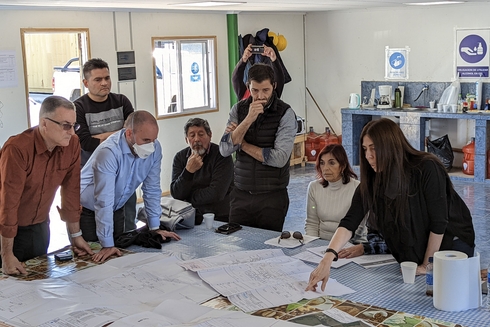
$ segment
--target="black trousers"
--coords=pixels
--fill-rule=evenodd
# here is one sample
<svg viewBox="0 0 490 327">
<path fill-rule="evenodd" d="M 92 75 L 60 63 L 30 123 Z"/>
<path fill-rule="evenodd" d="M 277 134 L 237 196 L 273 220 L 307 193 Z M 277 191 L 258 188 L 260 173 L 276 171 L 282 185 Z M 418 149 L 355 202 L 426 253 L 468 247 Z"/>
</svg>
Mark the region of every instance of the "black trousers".
<svg viewBox="0 0 490 327">
<path fill-rule="evenodd" d="M 49 217 L 44 222 L 28 226 L 18 226 L 17 234 L 14 239 L 13 250 L 14 256 L 21 262 L 31 259 L 38 256 L 46 254 L 49 246 L 50 235 L 49 222 Z M 2 265 L 0 256 L 0 258 L 0 268 Z"/>
<path fill-rule="evenodd" d="M 229 222 L 234 222 L 248 226 L 277 231 L 282 231 L 283 226 L 289 205 L 289 199 L 287 189 L 265 193 L 257 194 L 251 194 L 247 191 L 240 190 L 235 187 L 230 194 L 230 209 Z"/>
<path fill-rule="evenodd" d="M 95 212 L 84 207 L 83 206 L 82 211 L 80 218 L 80 228 L 83 233 L 82 235 L 86 242 L 95 242 L 99 241 L 96 232 L 97 228 L 95 218 Z M 113 235 L 115 237 L 123 233 L 124 232 L 125 216 L 124 206 L 113 213 L 113 222 L 114 226 Z"/>
<path fill-rule="evenodd" d="M 128 200 L 125 204 L 124 207 L 125 222 L 124 227 L 124 232 L 132 231 L 132 230 L 136 229 L 136 204 L 137 200 L 136 191 Z"/>
</svg>

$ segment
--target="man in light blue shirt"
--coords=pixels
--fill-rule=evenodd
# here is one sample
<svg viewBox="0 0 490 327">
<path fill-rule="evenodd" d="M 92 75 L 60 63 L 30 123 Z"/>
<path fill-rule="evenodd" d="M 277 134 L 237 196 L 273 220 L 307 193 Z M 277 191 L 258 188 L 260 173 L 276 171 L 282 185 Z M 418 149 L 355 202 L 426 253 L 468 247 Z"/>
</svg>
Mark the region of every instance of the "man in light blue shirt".
<svg viewBox="0 0 490 327">
<path fill-rule="evenodd" d="M 80 227 L 83 231 L 83 236 L 86 241 L 100 241 L 103 249 L 93 257 L 94 261 L 101 262 L 114 254 L 121 256 L 120 252 L 114 245 L 114 237 L 124 232 L 124 205 L 142 182 L 143 197 L 148 220 L 148 227 L 165 238 L 169 237 L 179 240 L 180 238 L 176 233 L 159 230 L 161 211 L 160 200 L 161 196 L 160 177 L 162 155 L 161 146 L 157 139 L 158 133 L 158 126 L 156 120 L 148 111 L 136 111 L 128 117 L 122 130 L 115 133 L 98 146 L 81 171 L 81 203 L 83 207 L 80 222 Z"/>
</svg>

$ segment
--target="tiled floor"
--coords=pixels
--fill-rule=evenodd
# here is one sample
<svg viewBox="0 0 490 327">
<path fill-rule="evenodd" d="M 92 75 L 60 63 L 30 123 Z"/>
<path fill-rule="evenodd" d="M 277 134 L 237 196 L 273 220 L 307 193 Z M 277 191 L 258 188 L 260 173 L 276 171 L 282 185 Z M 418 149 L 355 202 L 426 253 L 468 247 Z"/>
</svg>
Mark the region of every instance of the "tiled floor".
<svg viewBox="0 0 490 327">
<path fill-rule="evenodd" d="M 477 250 L 481 256 L 481 267 L 486 268 L 490 263 L 490 184 L 472 183 L 458 181 L 452 181 L 456 190 L 466 203 L 472 214 L 474 227 L 476 234 L 476 242 Z M 291 176 L 290 183 L 288 189 L 290 204 L 288 214 L 284 226 L 284 230 L 304 232 L 305 219 L 306 215 L 306 197 L 307 187 L 310 181 L 316 179 L 316 173 L 313 164 L 308 164 L 304 167 L 297 165 L 290 170 Z"/>
</svg>

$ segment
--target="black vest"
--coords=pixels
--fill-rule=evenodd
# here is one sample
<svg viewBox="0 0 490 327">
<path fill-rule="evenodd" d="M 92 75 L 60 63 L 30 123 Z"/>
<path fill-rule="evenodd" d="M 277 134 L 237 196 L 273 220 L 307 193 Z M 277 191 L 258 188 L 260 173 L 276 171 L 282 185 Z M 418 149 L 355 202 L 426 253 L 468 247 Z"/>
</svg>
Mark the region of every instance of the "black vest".
<svg viewBox="0 0 490 327">
<path fill-rule="evenodd" d="M 265 193 L 285 189 L 289 182 L 289 160 L 283 167 L 279 168 L 266 165 L 255 159 L 243 151 L 237 151 L 235 166 L 235 171 L 234 182 L 236 187 L 241 190 L 248 191 L 252 193 Z M 261 148 L 273 148 L 276 134 L 281 119 L 290 106 L 275 96 L 270 106 L 265 110 L 263 114 L 259 115 L 254 123 L 249 128 L 244 137 L 244 141 Z M 252 97 L 250 97 L 237 103 L 238 121 L 238 125 L 244 120 L 248 113 Z"/>
</svg>

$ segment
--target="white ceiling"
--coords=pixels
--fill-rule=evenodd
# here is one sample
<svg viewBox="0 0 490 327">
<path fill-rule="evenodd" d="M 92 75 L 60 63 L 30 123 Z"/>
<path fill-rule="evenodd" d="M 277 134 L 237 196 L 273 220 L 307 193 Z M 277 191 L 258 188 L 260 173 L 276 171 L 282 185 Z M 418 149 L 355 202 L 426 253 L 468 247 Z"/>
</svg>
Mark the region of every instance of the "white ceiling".
<svg viewBox="0 0 490 327">
<path fill-rule="evenodd" d="M 305 12 L 339 10 L 371 8 L 376 7 L 402 7 L 407 2 L 418 2 L 437 1 L 435 0 L 362 0 L 358 1 L 334 0 L 228 0 L 226 1 L 245 2 L 239 5 L 230 5 L 214 7 L 178 6 L 178 4 L 198 2 L 200 0 L 86 0 L 82 1 L 72 0 L 0 0 L 0 8 L 7 9 L 23 9 L 80 10 L 141 11 L 157 10 L 160 11 L 206 11 L 235 13 L 244 12 Z M 481 2 L 490 2 L 487 0 L 466 0 L 466 2 L 476 3 Z M 226 0 L 212 0 L 217 2 Z"/>
</svg>

